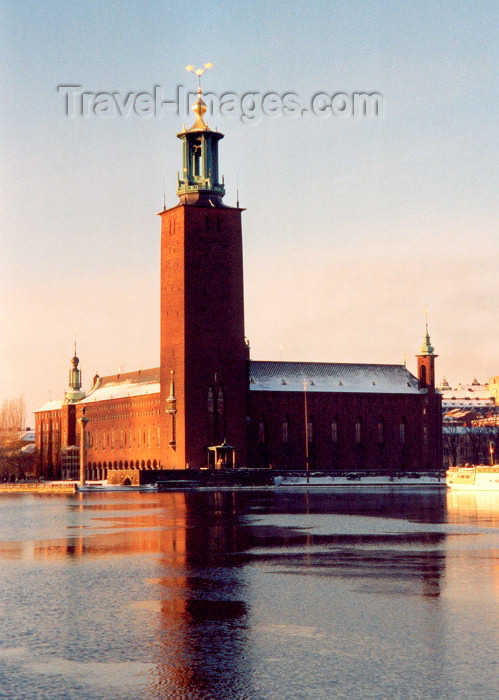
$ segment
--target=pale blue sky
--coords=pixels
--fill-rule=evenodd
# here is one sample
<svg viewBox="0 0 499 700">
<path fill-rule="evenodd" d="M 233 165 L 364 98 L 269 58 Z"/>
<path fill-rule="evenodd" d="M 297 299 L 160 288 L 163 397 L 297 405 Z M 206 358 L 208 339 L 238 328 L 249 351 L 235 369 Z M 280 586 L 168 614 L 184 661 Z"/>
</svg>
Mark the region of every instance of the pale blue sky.
<svg viewBox="0 0 499 700">
<path fill-rule="evenodd" d="M 264 117 L 249 125 L 236 116 L 218 116 L 207 121 L 226 135 L 220 144 L 221 169 L 225 175 L 227 204 L 235 203 L 238 176 L 244 228 L 246 327 L 254 359 L 279 359 L 281 343 L 284 359 L 393 363 L 407 357 L 410 370 L 424 333 L 424 308 L 428 305 L 431 337 L 439 356 L 437 374 L 454 382 L 499 375 L 499 334 L 497 330 L 497 286 L 498 6 L 496 2 L 217 2 L 29 2 L 20 0 L 0 4 L 2 72 L 0 109 L 2 182 L 0 400 L 24 393 L 31 412 L 49 398 L 60 398 L 66 385 L 75 326 L 85 389 L 94 375 L 159 364 L 159 221 L 155 214 L 162 206 L 164 177 L 168 207 L 175 204 L 176 171 L 181 167 L 181 149 L 176 134 L 192 118 L 163 111 L 162 117 L 66 117 L 58 84 L 77 84 L 91 92 L 151 92 L 155 84 L 170 96 L 178 85 L 197 87 L 185 65 L 215 64 L 202 83 L 212 92 L 294 92 L 305 101 L 318 92 L 378 92 L 384 97 L 383 118 Z"/>
</svg>

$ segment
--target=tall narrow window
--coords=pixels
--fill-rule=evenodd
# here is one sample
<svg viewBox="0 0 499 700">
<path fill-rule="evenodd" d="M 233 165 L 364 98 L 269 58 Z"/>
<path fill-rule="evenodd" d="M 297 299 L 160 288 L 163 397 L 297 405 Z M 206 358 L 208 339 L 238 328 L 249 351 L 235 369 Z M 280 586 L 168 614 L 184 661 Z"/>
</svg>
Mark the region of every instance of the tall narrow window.
<svg viewBox="0 0 499 700">
<path fill-rule="evenodd" d="M 338 423 L 337 419 L 332 420 L 331 429 L 331 436 L 333 444 L 338 442 Z"/>
<path fill-rule="evenodd" d="M 404 418 L 400 424 L 400 442 L 403 446 L 404 445 L 406 440 L 406 429 L 405 420 Z"/>
<path fill-rule="evenodd" d="M 289 422 L 287 417 L 285 417 L 282 424 L 282 439 L 283 443 L 287 443 L 289 438 Z"/>
<path fill-rule="evenodd" d="M 361 422 L 360 418 L 358 418 L 355 425 L 355 440 L 358 445 L 361 443 L 362 433 L 361 426 Z"/>
<path fill-rule="evenodd" d="M 171 416 L 172 419 L 171 424 L 171 436 L 170 445 L 175 446 L 176 444 L 176 414 L 172 413 Z"/>
<path fill-rule="evenodd" d="M 197 138 L 193 145 L 193 172 L 194 176 L 200 176 L 202 171 L 201 165 L 202 159 L 202 149 L 201 138 Z"/>
<path fill-rule="evenodd" d="M 224 396 L 221 387 L 218 391 L 217 402 L 217 408 L 218 420 L 219 430 L 223 431 L 224 427 Z"/>
<path fill-rule="evenodd" d="M 420 368 L 420 382 L 423 387 L 426 386 L 426 369 L 425 365 L 421 365 Z"/>
<path fill-rule="evenodd" d="M 261 444 L 265 442 L 266 436 L 265 426 L 265 422 L 263 418 L 262 417 L 259 421 L 258 426 L 258 442 Z"/>
<path fill-rule="evenodd" d="M 309 443 L 313 443 L 314 439 L 314 428 L 313 421 L 310 420 L 308 423 L 307 430 L 308 431 L 307 438 Z"/>
<path fill-rule="evenodd" d="M 384 420 L 385 419 L 381 418 L 378 422 L 377 430 L 378 438 L 378 444 L 382 445 L 385 441 L 385 427 Z"/>
<path fill-rule="evenodd" d="M 208 439 L 211 444 L 214 444 L 215 440 L 215 417 L 214 400 L 213 389 L 209 386 L 208 393 L 207 401 L 208 421 Z"/>
</svg>

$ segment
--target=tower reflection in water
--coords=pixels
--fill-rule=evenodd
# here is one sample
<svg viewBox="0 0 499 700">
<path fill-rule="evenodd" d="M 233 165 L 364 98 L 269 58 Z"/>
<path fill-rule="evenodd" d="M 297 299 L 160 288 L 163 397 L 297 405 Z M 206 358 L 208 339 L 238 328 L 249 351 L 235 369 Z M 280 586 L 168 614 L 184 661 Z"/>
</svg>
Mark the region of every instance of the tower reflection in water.
<svg viewBox="0 0 499 700">
<path fill-rule="evenodd" d="M 445 496 L 389 494 L 226 492 L 142 493 L 87 495 L 60 499 L 57 518 L 53 518 L 51 538 L 0 543 L 0 554 L 14 559 L 54 561 L 59 572 L 73 572 L 64 584 L 46 593 L 56 599 L 66 597 L 68 634 L 63 639 L 57 622 L 52 623 L 62 645 L 56 654 L 67 659 L 137 661 L 144 664 L 148 691 L 153 697 L 251 697 L 268 662 L 269 648 L 277 660 L 294 659 L 301 664 L 301 640 L 295 630 L 317 627 L 323 640 L 331 640 L 350 629 L 335 653 L 335 664 L 348 662 L 358 641 L 356 634 L 365 620 L 357 612 L 368 607 L 372 620 L 379 618 L 380 629 L 386 624 L 384 600 L 397 599 L 425 601 L 418 609 L 421 638 L 430 652 L 426 672 L 439 679 L 442 672 L 438 650 L 442 647 L 439 603 L 446 558 L 446 533 L 433 526 L 451 517 Z M 85 629 L 74 618 L 83 611 L 90 618 Z M 82 656 L 96 639 L 98 627 L 100 646 Z M 315 658 L 307 657 L 311 669 Z"/>
<path fill-rule="evenodd" d="M 240 566 L 234 566 L 233 555 L 247 546 L 239 526 L 239 510 L 236 493 L 215 492 L 210 494 L 184 493 L 184 547 L 168 550 L 163 550 L 160 563 L 166 574 L 155 581 L 162 590 L 160 608 L 160 645 L 153 688 L 161 697 L 178 696 L 184 691 L 187 697 L 215 697 L 220 698 L 243 697 L 249 682 L 247 670 L 247 596 Z"/>
</svg>

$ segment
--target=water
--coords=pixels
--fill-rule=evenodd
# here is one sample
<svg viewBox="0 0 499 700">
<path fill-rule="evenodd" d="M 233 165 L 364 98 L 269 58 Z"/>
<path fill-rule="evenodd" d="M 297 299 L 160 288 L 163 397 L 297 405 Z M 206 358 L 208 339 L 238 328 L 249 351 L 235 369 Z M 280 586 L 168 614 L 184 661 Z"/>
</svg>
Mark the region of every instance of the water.
<svg viewBox="0 0 499 700">
<path fill-rule="evenodd" d="M 0 697 L 12 700 L 57 699 L 270 699 L 467 698 L 488 700 L 499 696 L 499 495 L 429 492 L 312 491 L 295 493 L 264 491 L 84 494 L 73 496 L 2 495 L 0 499 Z"/>
</svg>

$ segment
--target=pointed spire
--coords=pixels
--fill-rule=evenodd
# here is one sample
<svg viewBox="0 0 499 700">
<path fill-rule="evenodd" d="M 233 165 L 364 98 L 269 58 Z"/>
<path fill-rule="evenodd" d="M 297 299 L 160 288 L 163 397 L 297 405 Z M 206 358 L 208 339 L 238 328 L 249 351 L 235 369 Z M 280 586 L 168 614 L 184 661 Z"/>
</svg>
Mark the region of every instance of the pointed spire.
<svg viewBox="0 0 499 700">
<path fill-rule="evenodd" d="M 434 348 L 431 344 L 429 332 L 428 328 L 427 311 L 425 309 L 426 319 L 426 330 L 424 338 L 423 343 L 420 350 L 420 355 L 434 355 Z"/>
<path fill-rule="evenodd" d="M 207 106 L 202 98 L 201 88 L 199 86 L 198 91 L 198 95 L 197 99 L 192 108 L 192 111 L 196 114 L 197 118 L 196 122 L 191 128 L 191 130 L 198 130 L 207 129 L 208 125 L 204 121 L 203 117 L 207 110 Z"/>
<path fill-rule="evenodd" d="M 197 118 L 195 123 L 188 131 L 208 130 L 208 126 L 204 121 L 203 117 L 207 110 L 207 106 L 202 98 L 201 77 L 206 71 L 213 67 L 213 63 L 206 63 L 203 68 L 195 69 L 193 65 L 186 66 L 186 70 L 189 72 L 193 72 L 198 78 L 198 87 L 197 92 L 198 96 L 196 101 L 192 107 L 192 111 L 196 114 Z M 184 131 L 186 130 L 184 126 Z"/>
</svg>

